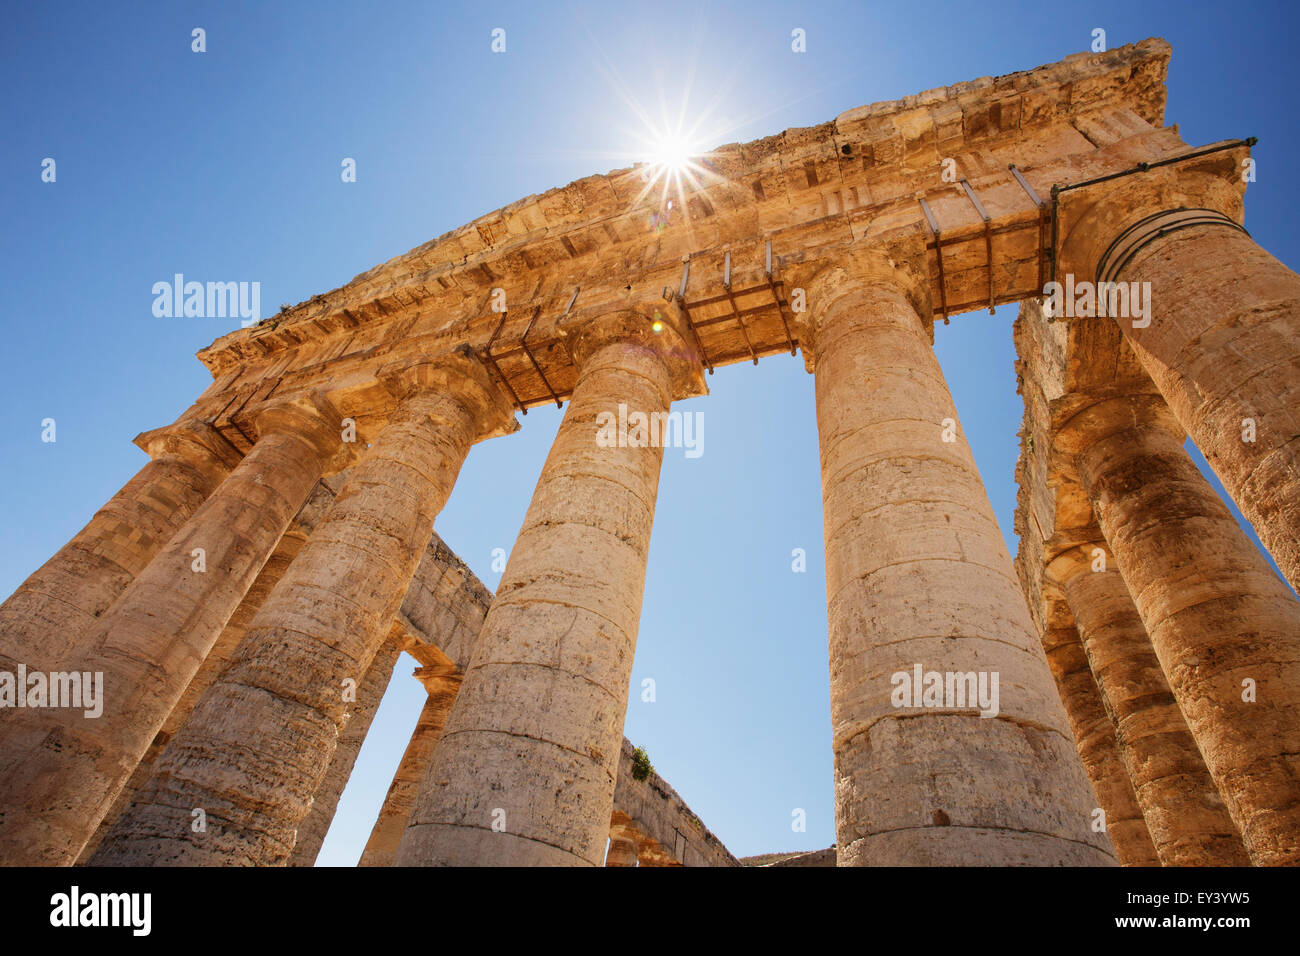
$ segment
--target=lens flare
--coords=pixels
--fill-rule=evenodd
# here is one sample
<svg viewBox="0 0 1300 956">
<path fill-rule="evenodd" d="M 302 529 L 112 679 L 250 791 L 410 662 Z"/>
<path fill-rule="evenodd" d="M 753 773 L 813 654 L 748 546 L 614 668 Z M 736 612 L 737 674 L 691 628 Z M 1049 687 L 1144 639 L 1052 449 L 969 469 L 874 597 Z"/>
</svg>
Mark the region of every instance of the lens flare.
<svg viewBox="0 0 1300 956">
<path fill-rule="evenodd" d="M 651 164 L 658 167 L 671 174 L 681 174 L 689 168 L 692 158 L 697 152 L 684 137 L 673 134 L 666 134 L 658 141 L 649 159 Z"/>
</svg>

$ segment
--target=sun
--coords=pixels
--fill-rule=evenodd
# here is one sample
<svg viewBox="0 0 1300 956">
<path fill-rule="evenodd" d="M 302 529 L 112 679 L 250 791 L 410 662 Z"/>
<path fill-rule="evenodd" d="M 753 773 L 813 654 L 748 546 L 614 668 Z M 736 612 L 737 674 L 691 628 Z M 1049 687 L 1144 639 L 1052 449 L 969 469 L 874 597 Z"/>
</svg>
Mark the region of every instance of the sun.
<svg viewBox="0 0 1300 956">
<path fill-rule="evenodd" d="M 690 195 L 702 189 L 714 178 L 707 167 L 708 152 L 690 130 L 665 124 L 656 128 L 647 122 L 643 142 L 641 178 L 644 184 L 635 202 L 657 194 L 658 211 L 651 218 L 651 226 L 656 229 L 664 229 L 673 216 L 674 204 L 680 211 Z"/>
<path fill-rule="evenodd" d="M 651 164 L 671 174 L 681 174 L 691 167 L 693 157 L 699 154 L 699 149 L 680 134 L 668 133 L 658 137 L 648 159 Z"/>
</svg>

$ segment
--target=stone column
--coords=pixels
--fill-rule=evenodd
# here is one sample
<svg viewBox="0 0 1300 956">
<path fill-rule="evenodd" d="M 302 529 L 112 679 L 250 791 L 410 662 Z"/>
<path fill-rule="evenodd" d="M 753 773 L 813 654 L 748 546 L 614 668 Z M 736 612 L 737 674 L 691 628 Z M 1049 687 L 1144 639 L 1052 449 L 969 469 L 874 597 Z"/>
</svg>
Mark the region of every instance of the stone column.
<svg viewBox="0 0 1300 956">
<path fill-rule="evenodd" d="M 382 376 L 399 401 L 389 421 L 340 490 L 331 508 L 256 616 L 228 668 L 203 697 L 184 726 L 164 751 L 135 803 L 118 820 L 90 862 L 97 865 L 284 865 L 337 745 L 347 706 L 345 682 L 361 678 L 386 636 L 468 450 L 475 441 L 516 428 L 511 409 L 477 362 L 460 351 Z M 192 809 L 204 810 L 207 830 L 196 833 L 190 826 Z"/>
<path fill-rule="evenodd" d="M 334 818 L 340 798 L 350 778 L 360 751 L 367 737 L 376 712 L 389 685 L 400 650 L 396 641 L 391 639 L 383 643 L 372 659 L 356 690 L 327 770 L 314 796 L 309 810 L 297 830 L 294 847 L 287 862 L 289 866 L 313 867 Z"/>
<path fill-rule="evenodd" d="M 1137 395 L 1092 405 L 1067 427 L 1090 438 L 1077 455 L 1079 477 L 1186 723 L 1256 865 L 1300 863 L 1300 781 L 1295 762 L 1300 749 L 1300 605 L 1269 567 L 1182 448 L 1181 432 L 1162 404 Z"/>
<path fill-rule="evenodd" d="M 611 834 L 605 860 L 605 867 L 637 867 L 638 861 L 637 842 L 633 839 Z"/>
<path fill-rule="evenodd" d="M 333 456 L 341 454 L 341 428 L 337 414 L 317 398 L 305 398 L 266 406 L 256 417 L 260 437 L 252 450 L 103 616 L 95 634 L 64 667 L 102 676 L 102 716 L 87 719 L 80 709 L 18 710 L 5 727 L 6 749 L 0 767 L 0 804 L 7 810 L 0 831 L 0 857 L 11 863 L 72 863 L 151 744 L 250 585 Z"/>
<path fill-rule="evenodd" d="M 1300 444 L 1295 439 L 1300 433 L 1300 277 L 1259 246 L 1238 225 L 1242 218 L 1240 156 L 1222 153 L 1217 159 L 1223 177 L 1184 170 L 1130 177 L 1102 195 L 1086 197 L 1093 204 L 1062 245 L 1062 268 L 1077 271 L 1076 279 L 1151 284 L 1149 325 L 1123 316 L 1115 319 L 1142 364 L 1294 588 L 1300 589 Z"/>
<path fill-rule="evenodd" d="M 1090 668 L 1106 710 L 1116 729 L 1119 752 L 1163 866 L 1250 866 L 1250 859 L 1180 712 L 1126 586 L 1101 542 L 1094 541 L 1065 551 L 1051 562 L 1047 572 L 1061 586 L 1072 610 Z"/>
<path fill-rule="evenodd" d="M 100 617 L 238 463 L 240 454 L 208 424 L 187 421 L 139 435 L 134 441 L 152 458 L 91 520 L 72 540 L 25 580 L 0 608 L 0 671 L 14 672 L 20 662 L 30 671 L 55 671 L 67 663 L 68 650 L 90 637 Z"/>
<path fill-rule="evenodd" d="M 333 500 L 333 495 L 323 483 L 319 483 L 276 547 L 215 642 L 129 779 L 119 792 L 111 808 L 101 821 L 95 833 L 81 850 L 76 865 L 84 865 L 98 847 L 103 837 L 134 798 L 147 779 L 157 758 L 187 718 L 202 695 L 227 666 L 254 615 L 302 547 L 324 508 Z"/>
<path fill-rule="evenodd" d="M 579 377 L 487 617 L 398 852 L 397 865 L 602 865 L 605 854 L 663 449 L 633 429 L 633 416 L 664 416 L 676 396 L 673 368 L 688 351 L 669 324 L 628 311 L 602 317 L 586 325 L 572 348 Z M 618 441 L 601 427 L 615 418 L 629 425 Z"/>
<path fill-rule="evenodd" d="M 415 676 L 422 681 L 429 695 L 423 707 L 358 865 L 366 867 L 394 865 L 399 844 L 410 819 L 420 785 L 445 726 L 446 720 L 460 687 L 463 675 L 453 666 L 423 667 L 416 670 Z"/>
<path fill-rule="evenodd" d="M 1118 748 L 1114 723 L 1104 707 L 1078 633 L 1073 623 L 1067 620 L 1045 630 L 1042 639 L 1048 662 L 1056 681 L 1079 753 L 1105 817 L 1106 832 L 1110 835 L 1120 863 L 1125 866 L 1161 866 L 1159 858 Z"/>
<path fill-rule="evenodd" d="M 956 413 L 933 349 L 928 285 L 916 242 L 884 254 L 850 253 L 817 277 L 808 288 L 825 523 L 832 723 L 836 781 L 837 855 L 838 865 L 1115 865 L 1110 838 L 1090 828 L 1095 801 L 1028 609 L 971 453 L 957 430 Z M 939 696 L 912 687 L 918 672 L 941 675 Z M 988 698 L 997 679 L 995 706 L 982 708 L 973 699 L 981 681 Z"/>
</svg>

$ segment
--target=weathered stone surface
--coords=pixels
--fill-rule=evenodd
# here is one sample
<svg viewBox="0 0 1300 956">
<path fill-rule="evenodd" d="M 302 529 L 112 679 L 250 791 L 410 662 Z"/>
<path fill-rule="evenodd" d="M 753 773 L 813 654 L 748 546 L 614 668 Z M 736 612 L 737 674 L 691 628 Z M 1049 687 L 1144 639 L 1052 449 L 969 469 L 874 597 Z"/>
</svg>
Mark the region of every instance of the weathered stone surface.
<svg viewBox="0 0 1300 956">
<path fill-rule="evenodd" d="M 237 464 L 241 455 L 207 424 L 187 421 L 138 436 L 136 441 L 152 458 L 60 551 L 24 581 L 0 609 L 0 669 L 13 673 L 20 662 L 30 670 L 48 671 L 63 666 L 77 650 L 78 641 L 87 639 L 102 615 Z"/>
<path fill-rule="evenodd" d="M 0 856 L 9 862 L 69 863 L 75 860 L 150 745 L 288 525 L 340 447 L 338 415 L 326 403 L 297 401 L 275 403 L 264 411 L 259 442 L 100 620 L 94 637 L 71 651 L 73 670 L 103 673 L 103 716 L 89 721 L 76 709 L 57 708 L 14 710 L 5 725 L 6 749 L 0 757 L 0 805 L 6 806 L 5 825 L 0 827 Z"/>
<path fill-rule="evenodd" d="M 625 738 L 622 743 L 611 827 L 626 826 L 634 830 L 640 845 L 658 845 L 679 866 L 736 866 L 740 863 L 656 771 L 650 770 L 645 779 L 638 781 L 634 768 L 634 746 Z"/>
<path fill-rule="evenodd" d="M 255 614 L 303 546 L 323 511 L 333 499 L 334 491 L 325 480 L 317 485 L 253 583 L 174 708 L 91 838 L 82 849 L 77 861 L 81 865 L 90 858 L 109 829 L 134 798 L 147 779 L 156 760 L 187 718 L 202 695 L 225 669 Z"/>
<path fill-rule="evenodd" d="M 1070 612 L 1045 569 L 1069 550 L 1096 541 L 1095 515 L 1211 776 L 1258 863 L 1297 862 L 1296 603 L 1188 476 L 1167 409 L 1194 436 L 1293 582 L 1300 572 L 1300 281 L 1233 227 L 1241 218 L 1245 141 L 1193 150 L 1163 124 L 1167 44 L 1154 41 L 847 111 L 831 122 L 717 150 L 708 177 L 653 231 L 662 195 L 644 188 L 642 167 L 595 176 L 524 199 L 390 261 L 265 323 L 221 338 L 200 356 L 215 376 L 211 386 L 174 427 L 141 438 L 155 459 L 64 549 L 0 607 L 0 666 L 102 669 L 111 683 L 113 720 L 88 730 L 85 721 L 0 711 L 0 855 L 6 862 L 69 862 L 105 813 L 129 806 L 93 859 L 114 862 L 283 863 L 301 830 L 301 863 L 326 824 L 350 748 L 340 682 L 360 676 L 399 624 L 398 646 L 467 676 L 403 850 L 411 862 L 602 863 L 612 820 L 645 866 L 691 863 L 682 828 L 641 831 L 612 801 L 659 456 L 612 454 L 589 440 L 598 397 L 665 411 L 670 400 L 705 392 L 701 370 L 802 348 L 816 376 L 822 443 L 840 863 L 1109 863 L 1106 836 L 1087 829 L 1089 811 L 1100 800 L 1125 863 L 1146 862 L 1153 834 L 1168 860 L 1208 860 L 1230 844 L 1164 698 L 1162 708 L 1138 702 L 1129 679 L 1154 686 L 1154 669 L 1132 656 L 1141 643 L 1092 616 L 1100 599 L 1077 582 Z M 1149 327 L 1112 320 L 1016 323 L 1026 420 L 1016 565 L 1029 617 L 929 345 L 934 317 L 1037 297 L 1046 280 L 1092 277 L 1117 232 L 1145 221 L 1155 230 L 1103 278 L 1151 281 L 1156 312 Z M 407 589 L 456 466 L 471 442 L 503 427 L 507 411 L 573 398 L 489 622 L 481 594 L 450 560 Z M 354 449 L 375 446 L 296 558 L 294 536 L 279 536 L 317 476 L 342 467 L 322 445 L 309 452 L 260 425 L 270 409 L 321 403 L 356 426 Z M 996 719 L 930 708 L 906 721 L 888 700 L 891 677 L 915 664 L 946 672 L 996 671 L 1004 694 Z M 186 548 L 206 546 L 221 578 L 201 586 L 177 573 Z M 519 799 L 501 833 L 483 818 L 504 786 Z M 1178 206 L 1217 210 L 1188 229 L 1165 229 Z M 498 426 L 479 432 L 451 408 L 474 390 L 470 418 L 490 413 Z M 212 825 L 201 839 L 190 830 L 193 810 L 206 810 Z M 1249 678 L 1259 698 L 1248 709 L 1239 682 Z"/>
<path fill-rule="evenodd" d="M 582 373 L 549 455 L 421 791 L 396 861 L 456 865 L 518 864 L 601 865 L 604 858 L 659 475 L 663 447 L 604 447 L 597 441 L 599 416 L 615 413 L 619 404 L 647 414 L 666 412 L 672 399 L 670 361 L 645 333 L 647 318 L 619 317 L 614 335 L 589 342 L 582 356 Z"/>
<path fill-rule="evenodd" d="M 611 836 L 605 859 L 605 867 L 634 867 L 638 865 L 637 843 L 634 839 L 622 836 L 615 837 Z"/>
<path fill-rule="evenodd" d="M 759 868 L 792 867 L 802 868 L 811 867 L 836 867 L 836 847 L 832 847 L 815 851 L 781 854 L 767 854 L 754 857 L 741 858 L 739 862 L 742 866 Z"/>
<path fill-rule="evenodd" d="M 1295 763 L 1300 743 L 1300 605 L 1264 561 L 1183 450 L 1180 440 L 1160 426 L 1145 425 L 1112 433 L 1083 452 L 1078 460 L 1080 479 L 1092 502 L 1101 528 L 1123 574 L 1163 670 L 1201 752 L 1256 865 L 1300 863 L 1300 780 Z"/>
<path fill-rule="evenodd" d="M 1300 583 L 1300 420 L 1300 277 L 1261 248 L 1240 228 L 1245 183 L 1237 174 L 1241 156 L 1226 152 L 1161 174 L 1109 185 L 1100 196 L 1090 196 L 1087 211 L 1073 214 L 1062 247 L 1063 266 L 1091 279 L 1104 259 L 1110 281 L 1150 283 L 1151 314 L 1148 322 L 1114 319 L 1185 431 L 1189 433 L 1294 588 Z M 1139 220 L 1158 217 L 1132 235 L 1132 258 L 1114 253 L 1105 260 L 1105 249 Z M 1176 209 L 1204 210 L 1194 227 Z"/>
<path fill-rule="evenodd" d="M 927 296 L 902 258 L 866 259 L 819 276 L 808 292 L 815 339 L 816 397 L 822 467 L 830 637 L 832 730 L 835 750 L 837 843 L 839 865 L 980 864 L 1097 865 L 1115 862 L 1109 838 L 1090 829 L 1094 799 L 976 467 L 964 439 L 958 436 L 955 410 L 916 304 Z M 1002 699 L 987 719 L 973 703 L 942 701 L 931 707 L 897 706 L 893 674 L 910 678 L 917 666 L 926 671 L 969 673 L 999 679 Z"/>
<path fill-rule="evenodd" d="M 1296 666 L 1297 603 L 1249 542 L 1182 449 L 1182 432 L 1115 322 L 1109 318 L 1048 323 L 1037 303 L 1024 303 L 1015 331 L 1026 405 L 1026 429 L 1018 475 L 1022 487 L 1016 527 L 1022 536 L 1017 565 L 1041 626 L 1051 617 L 1054 600 L 1044 582 L 1045 568 L 1060 554 L 1097 538 L 1096 518 L 1188 727 L 1250 855 L 1255 863 L 1283 861 L 1295 849 L 1294 824 L 1287 821 L 1295 807 L 1294 730 L 1290 725 L 1296 679 L 1284 675 Z M 1257 704 L 1244 701 L 1242 679 L 1255 680 Z"/>
<path fill-rule="evenodd" d="M 111 829 L 91 861 L 97 864 L 275 864 L 287 861 L 297 829 L 307 813 L 335 749 L 345 713 L 344 682 L 359 680 L 386 636 L 471 443 L 514 426 L 483 370 L 459 355 L 405 369 L 391 385 L 403 395 L 396 414 L 342 488 L 314 534 L 257 614 L 229 667 L 211 687 L 159 759 L 139 797 Z M 186 822 L 196 806 L 207 814 L 207 830 L 197 834 Z"/>
<path fill-rule="evenodd" d="M 294 847 L 286 864 L 292 866 L 313 866 L 333 819 L 339 801 L 384 693 L 388 686 L 400 651 L 396 640 L 390 635 L 375 654 L 357 686 L 354 700 L 344 716 L 345 720 L 327 770 L 312 799 L 310 810 L 299 825 L 296 833 Z"/>
<path fill-rule="evenodd" d="M 1164 865 L 1211 866 L 1246 866 L 1250 863 L 1239 833 L 1231 819 L 1180 712 L 1125 583 L 1111 560 L 1099 541 L 1093 541 L 1061 554 L 1048 569 L 1065 591 L 1102 702 L 1115 729 L 1118 748 L 1150 836 Z"/>
<path fill-rule="evenodd" d="M 1058 686 L 1079 754 L 1105 817 L 1105 827 L 1112 840 L 1120 863 L 1126 866 L 1157 866 L 1161 864 L 1117 744 L 1115 723 L 1105 709 L 1077 631 L 1072 622 L 1061 622 L 1043 633 L 1042 641 L 1048 662 Z"/>
</svg>

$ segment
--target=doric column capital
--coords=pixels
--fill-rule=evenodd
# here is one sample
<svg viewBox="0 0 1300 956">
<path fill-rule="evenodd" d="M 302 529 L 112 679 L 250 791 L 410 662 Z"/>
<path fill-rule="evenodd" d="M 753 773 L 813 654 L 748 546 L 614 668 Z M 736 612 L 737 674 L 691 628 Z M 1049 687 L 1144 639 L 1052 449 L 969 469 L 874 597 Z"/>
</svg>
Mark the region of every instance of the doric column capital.
<svg viewBox="0 0 1300 956">
<path fill-rule="evenodd" d="M 132 441 L 154 460 L 170 458 L 181 460 L 201 469 L 217 468 L 223 476 L 236 466 L 242 457 L 238 450 L 208 423 L 192 419 L 187 419 L 140 434 Z"/>
<path fill-rule="evenodd" d="M 796 324 L 808 371 L 814 371 L 818 336 L 841 303 L 857 303 L 868 307 L 872 292 L 902 295 L 919 318 L 921 329 L 933 343 L 931 283 L 925 256 L 924 237 L 918 232 L 909 232 L 884 242 L 850 246 L 794 273 L 793 284 L 806 290 L 806 310 L 796 314 Z"/>
<path fill-rule="evenodd" d="M 1099 548 L 1104 557 L 1103 569 L 1113 569 L 1113 558 L 1099 528 L 1094 525 L 1092 529 L 1093 534 L 1091 540 L 1067 548 L 1048 561 L 1045 567 L 1045 578 L 1063 592 L 1066 584 L 1077 575 L 1083 573 L 1094 573 L 1097 557 L 1096 552 Z"/>
<path fill-rule="evenodd" d="M 575 312 L 559 325 L 558 332 L 580 373 L 591 357 L 608 346 L 619 345 L 643 354 L 655 354 L 668 369 L 673 401 L 708 394 L 703 365 L 692 335 L 687 329 L 680 313 L 665 301 L 602 311 L 594 309 Z"/>
<path fill-rule="evenodd" d="M 474 427 L 473 441 L 479 441 L 517 431 L 519 426 L 514 416 L 514 405 L 501 387 L 467 346 L 462 345 L 452 352 L 415 362 L 401 362 L 382 367 L 377 374 L 382 385 L 401 403 L 410 403 L 430 398 L 443 398 L 456 402 L 472 419 Z"/>
<path fill-rule="evenodd" d="M 320 455 L 323 465 L 323 474 L 332 474 L 354 465 L 359 455 L 358 441 L 345 441 L 343 419 L 336 408 L 328 401 L 323 392 L 316 391 L 267 400 L 252 410 L 250 417 L 257 432 L 258 440 L 273 434 L 293 435 L 307 442 Z"/>
<path fill-rule="evenodd" d="M 1134 394 L 1119 394 L 1103 397 L 1076 411 L 1058 425 L 1053 434 L 1053 449 L 1068 461 L 1072 461 L 1096 443 L 1118 433 L 1132 429 L 1160 428 L 1181 441 L 1187 436 L 1162 397 L 1154 391 Z"/>
<path fill-rule="evenodd" d="M 1240 228 L 1244 213 L 1244 191 L 1239 162 L 1248 152 L 1244 146 L 1239 150 L 1226 150 L 1186 164 L 1156 168 L 1059 194 L 1057 217 L 1059 236 L 1054 280 L 1063 282 L 1068 273 L 1078 281 L 1119 281 L 1125 260 L 1150 239 L 1171 231 L 1189 228 Z M 1098 274 L 1104 265 L 1106 275 Z"/>
</svg>

